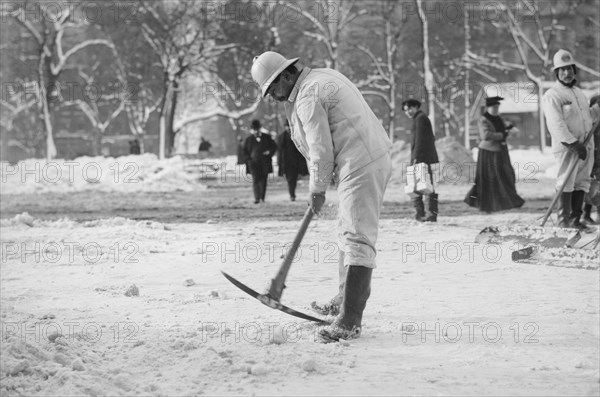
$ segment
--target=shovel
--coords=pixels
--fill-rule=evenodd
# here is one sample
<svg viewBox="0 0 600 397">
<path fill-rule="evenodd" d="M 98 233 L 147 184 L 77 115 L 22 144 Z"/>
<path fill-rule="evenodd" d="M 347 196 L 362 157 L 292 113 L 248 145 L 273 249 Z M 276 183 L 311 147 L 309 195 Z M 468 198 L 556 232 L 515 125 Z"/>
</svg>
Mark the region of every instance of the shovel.
<svg viewBox="0 0 600 397">
<path fill-rule="evenodd" d="M 582 234 L 577 230 L 561 228 L 543 228 L 546 223 L 558 201 L 560 196 L 563 192 L 567 182 L 574 172 L 579 161 L 579 157 L 575 157 L 571 163 L 567 171 L 567 176 L 564 183 L 560 186 L 553 198 L 545 214 L 539 227 L 518 225 L 516 226 L 509 226 L 501 228 L 492 226 L 485 227 L 476 237 L 475 241 L 481 243 L 494 243 L 498 244 L 507 242 L 522 248 L 514 250 L 511 255 L 513 261 L 522 261 L 533 257 L 541 252 L 561 248 L 575 248 L 577 243 L 582 239 Z M 600 123 L 596 122 L 586 136 L 583 143 L 585 146 L 589 142 Z M 587 241 L 580 247 L 585 248 L 591 244 Z"/>
</svg>

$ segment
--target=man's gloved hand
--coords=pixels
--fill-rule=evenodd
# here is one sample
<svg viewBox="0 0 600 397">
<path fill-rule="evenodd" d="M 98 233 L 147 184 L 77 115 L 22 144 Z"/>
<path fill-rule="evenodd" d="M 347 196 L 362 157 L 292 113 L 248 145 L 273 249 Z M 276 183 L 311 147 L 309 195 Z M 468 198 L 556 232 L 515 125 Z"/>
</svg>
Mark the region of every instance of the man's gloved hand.
<svg viewBox="0 0 600 397">
<path fill-rule="evenodd" d="M 570 150 L 578 155 L 579 159 L 584 160 L 587 158 L 587 151 L 585 145 L 578 141 L 575 142 L 570 144 L 564 142 L 560 142 Z"/>
<path fill-rule="evenodd" d="M 310 193 L 308 201 L 308 205 L 312 210 L 315 214 L 319 215 L 321 209 L 325 201 L 325 194 L 324 192 L 322 193 Z"/>
</svg>

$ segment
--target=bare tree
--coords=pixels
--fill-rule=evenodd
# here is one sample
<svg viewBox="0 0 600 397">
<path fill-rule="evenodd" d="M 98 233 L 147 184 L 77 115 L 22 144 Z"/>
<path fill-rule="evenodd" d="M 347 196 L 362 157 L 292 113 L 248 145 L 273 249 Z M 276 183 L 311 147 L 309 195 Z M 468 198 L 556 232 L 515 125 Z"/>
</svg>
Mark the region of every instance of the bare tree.
<svg viewBox="0 0 600 397">
<path fill-rule="evenodd" d="M 77 106 L 86 116 L 93 128 L 93 149 L 94 155 L 99 155 L 101 152 L 102 139 L 106 130 L 111 123 L 125 109 L 125 104 L 130 99 L 125 91 L 120 90 L 116 93 L 106 94 L 105 93 L 98 97 L 90 98 L 83 95 L 84 99 L 73 98 L 64 102 L 62 106 Z M 87 86 L 92 86 L 96 85 L 96 80 L 97 70 L 100 64 L 99 61 L 92 66 L 90 74 L 86 73 L 81 66 L 78 69 L 78 73 Z"/>
<path fill-rule="evenodd" d="M 384 58 L 376 56 L 370 48 L 364 45 L 360 44 L 356 46 L 359 50 L 366 54 L 374 67 L 373 72 L 368 74 L 366 78 L 357 82 L 357 86 L 364 95 L 372 95 L 378 97 L 383 100 L 388 110 L 387 116 L 388 120 L 387 128 L 390 139 L 393 140 L 395 127 L 397 86 L 396 79 L 396 74 L 399 68 L 397 56 L 398 54 L 398 43 L 399 39 L 402 34 L 404 25 L 396 23 L 398 16 L 394 14 L 399 4 L 394 0 L 388 0 L 378 3 L 377 19 L 382 23 L 381 28 L 370 32 L 384 42 Z"/>
<path fill-rule="evenodd" d="M 22 121 L 25 119 L 32 119 L 34 125 L 36 122 L 35 117 L 31 117 L 32 111 L 38 100 L 36 97 L 28 98 L 17 90 L 16 87 L 20 87 L 25 92 L 33 92 L 36 88 L 36 84 L 32 81 L 15 81 L 14 92 L 10 85 L 6 83 L 3 87 L 6 90 L 0 103 L 0 128 L 2 131 L 2 142 L 6 144 L 9 140 L 9 134 L 18 137 L 19 142 L 24 151 L 31 155 L 35 154 L 37 144 L 40 137 L 36 128 L 26 128 L 22 131 L 16 133 L 15 128 L 15 121 Z"/>
<path fill-rule="evenodd" d="M 38 63 L 37 76 L 37 87 L 39 94 L 38 108 L 44 127 L 46 138 L 46 158 L 50 161 L 56 154 L 56 148 L 54 142 L 52 112 L 56 99 L 61 96 L 59 78 L 69 66 L 68 62 L 75 54 L 89 47 L 99 45 L 111 47 L 113 43 L 104 39 L 87 39 L 82 41 L 78 39 L 82 32 L 90 26 L 83 18 L 74 17 L 83 5 L 77 2 L 71 7 L 45 7 L 44 13 L 33 13 L 24 11 L 42 7 L 40 2 L 26 1 L 22 3 L 11 3 L 12 8 L 2 7 L 3 16 L 9 16 L 19 23 L 31 36 L 35 40 Z M 77 43 L 66 49 L 67 43 Z"/>
<path fill-rule="evenodd" d="M 159 106 L 161 101 L 161 97 L 154 94 L 148 87 L 142 86 L 138 86 L 139 90 L 137 91 L 136 100 L 130 100 L 123 102 L 128 119 L 128 123 L 130 130 L 137 138 L 140 143 L 140 149 L 141 153 L 145 153 L 144 141 L 144 137 L 147 131 L 147 126 L 151 115 Z"/>
<path fill-rule="evenodd" d="M 429 29 L 427 15 L 424 11 L 422 0 L 415 0 L 416 2 L 419 18 L 422 24 L 422 37 L 423 59 L 423 73 L 428 100 L 429 119 L 431 120 L 433 126 L 435 126 L 435 105 L 434 107 L 435 99 L 435 85 L 434 76 L 430 66 L 429 43 Z"/>
<path fill-rule="evenodd" d="M 316 0 L 311 3 L 313 9 L 300 9 L 301 14 L 308 20 L 313 27 L 315 31 L 304 31 L 303 34 L 314 39 L 325 47 L 328 58 L 325 62 L 327 67 L 335 69 L 339 69 L 340 64 L 339 53 L 339 46 L 342 39 L 342 34 L 351 23 L 358 17 L 367 13 L 366 9 L 357 9 L 356 4 L 356 0 Z"/>
<path fill-rule="evenodd" d="M 206 66 L 223 52 L 229 50 L 233 45 L 218 43 L 219 26 L 212 20 L 201 2 L 170 0 L 151 1 L 143 1 L 141 11 L 142 18 L 141 27 L 143 36 L 158 58 L 159 63 L 163 76 L 163 92 L 158 108 L 160 119 L 159 146 L 159 158 L 164 158 L 172 149 L 176 131 L 174 127 L 181 82 L 184 75 L 193 68 Z"/>
<path fill-rule="evenodd" d="M 239 123 L 242 118 L 255 112 L 260 104 L 258 96 L 249 105 L 244 99 L 243 91 L 237 90 L 229 85 L 220 77 L 214 74 L 210 74 L 210 86 L 206 84 L 200 90 L 202 98 L 200 98 L 201 103 L 204 105 L 205 109 L 199 111 L 190 109 L 182 116 L 180 121 L 173 127 L 177 133 L 183 128 L 191 124 L 218 116 L 227 118 L 236 133 L 239 129 Z M 210 94 L 207 95 L 207 87 L 210 87 Z"/>
<path fill-rule="evenodd" d="M 5 83 L 4 87 L 5 91 L 2 99 L 0 102 L 0 126 L 7 131 L 14 129 L 14 121 L 23 113 L 34 107 L 38 99 L 34 97 L 28 98 L 17 90 L 20 88 L 25 92 L 32 92 L 36 87 L 35 82 L 29 81 L 16 81 L 13 86 L 9 83 Z"/>
</svg>

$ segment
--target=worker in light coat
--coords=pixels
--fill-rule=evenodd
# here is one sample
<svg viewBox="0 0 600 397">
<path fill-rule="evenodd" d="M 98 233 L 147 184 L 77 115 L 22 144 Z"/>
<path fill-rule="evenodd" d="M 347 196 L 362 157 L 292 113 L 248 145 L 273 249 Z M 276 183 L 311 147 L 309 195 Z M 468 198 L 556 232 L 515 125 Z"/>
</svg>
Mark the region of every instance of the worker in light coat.
<svg viewBox="0 0 600 397">
<path fill-rule="evenodd" d="M 284 103 L 287 117 L 290 123 L 292 140 L 308 161 L 309 171 L 309 205 L 315 213 L 319 213 L 325 201 L 325 193 L 332 180 L 336 182 L 339 200 L 339 214 L 338 234 L 340 254 L 340 297 L 337 301 L 339 313 L 333 324 L 320 331 L 320 341 L 327 342 L 360 337 L 362 315 L 370 292 L 372 271 L 375 267 L 376 247 L 378 224 L 385 190 L 391 174 L 390 141 L 385 130 L 355 85 L 338 71 L 326 68 L 313 69 L 306 67 L 302 68 L 295 66 L 299 58 L 287 59 L 275 52 L 268 51 L 255 58 L 252 68 L 252 77 L 259 86 L 263 96 L 270 95 L 276 100 Z M 336 313 L 333 307 L 330 314 Z"/>
<path fill-rule="evenodd" d="M 594 119 L 598 119 L 598 113 L 592 115 L 588 106 L 588 101 L 582 90 L 576 86 L 577 65 L 570 52 L 561 49 L 553 56 L 553 69 L 557 81 L 542 97 L 542 105 L 548 129 L 552 138 L 552 151 L 558 164 L 558 171 L 556 184 L 557 190 L 564 184 L 564 188 L 559 200 L 558 217 L 559 226 L 580 229 L 586 229 L 585 225 L 580 222 L 585 193 L 589 191 L 593 162 L 594 142 L 592 138 L 584 145 L 584 138 L 591 129 Z M 574 171 L 569 177 L 567 170 L 574 161 L 578 162 Z"/>
</svg>

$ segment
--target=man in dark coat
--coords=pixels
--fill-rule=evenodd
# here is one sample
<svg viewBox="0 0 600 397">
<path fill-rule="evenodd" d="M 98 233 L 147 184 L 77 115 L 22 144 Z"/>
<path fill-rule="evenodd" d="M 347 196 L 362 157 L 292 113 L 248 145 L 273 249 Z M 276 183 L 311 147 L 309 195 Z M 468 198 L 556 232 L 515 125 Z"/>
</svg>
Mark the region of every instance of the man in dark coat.
<svg viewBox="0 0 600 397">
<path fill-rule="evenodd" d="M 417 99 L 410 99 L 402 102 L 402 108 L 407 116 L 413 119 L 411 153 L 411 165 L 422 163 L 428 164 L 429 177 L 433 187 L 433 174 L 431 168 L 431 164 L 435 164 L 439 162 L 435 144 L 435 139 L 431 123 L 426 114 L 420 110 L 421 104 Z M 438 213 L 438 194 L 434 192 L 427 196 L 428 206 L 428 215 L 425 214 L 425 206 L 423 200 L 423 195 L 419 195 L 413 199 L 413 204 L 416 211 L 415 219 L 419 221 L 436 222 Z"/>
<path fill-rule="evenodd" d="M 276 144 L 269 134 L 262 131 L 260 121 L 254 119 L 251 124 L 251 135 L 247 137 L 244 143 L 244 156 L 246 160 L 246 172 L 252 174 L 254 195 L 255 199 L 254 203 L 257 204 L 261 201 L 264 202 L 266 193 L 268 174 L 273 172 L 272 157 L 275 153 L 277 149 Z"/>
<path fill-rule="evenodd" d="M 279 168 L 278 172 L 279 176 L 285 176 L 287 181 L 291 201 L 295 201 L 296 197 L 295 193 L 297 184 L 298 177 L 308 175 L 308 169 L 305 158 L 298 150 L 291 137 L 289 122 L 286 120 L 283 132 L 277 137 L 278 155 L 278 162 Z"/>
</svg>

